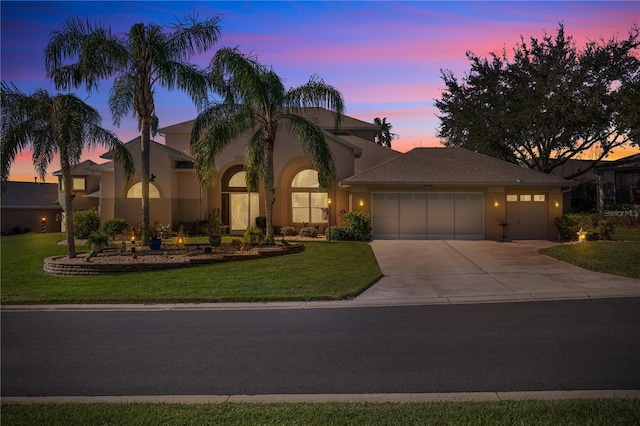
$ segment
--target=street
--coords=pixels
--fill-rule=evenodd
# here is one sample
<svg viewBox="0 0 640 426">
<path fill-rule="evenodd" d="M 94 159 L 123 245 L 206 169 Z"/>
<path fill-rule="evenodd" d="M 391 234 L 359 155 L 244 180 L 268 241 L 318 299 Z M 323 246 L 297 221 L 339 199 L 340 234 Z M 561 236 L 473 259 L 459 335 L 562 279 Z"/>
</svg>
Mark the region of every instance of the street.
<svg viewBox="0 0 640 426">
<path fill-rule="evenodd" d="M 403 393 L 612 389 L 640 389 L 640 298 L 485 304 L 311 309 L 180 311 L 68 311 L 50 312 L 2 311 L 1 350 L 2 396 L 291 394 L 322 393 Z"/>
</svg>

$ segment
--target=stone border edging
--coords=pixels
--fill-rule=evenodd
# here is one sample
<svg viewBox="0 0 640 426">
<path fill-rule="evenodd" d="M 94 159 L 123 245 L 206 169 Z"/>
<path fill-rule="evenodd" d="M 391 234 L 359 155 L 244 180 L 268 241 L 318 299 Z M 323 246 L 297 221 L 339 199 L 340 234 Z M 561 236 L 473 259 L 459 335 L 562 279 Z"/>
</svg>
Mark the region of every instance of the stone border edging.
<svg viewBox="0 0 640 426">
<path fill-rule="evenodd" d="M 289 254 L 300 252 L 304 250 L 304 245 L 300 244 L 292 244 L 287 246 L 282 246 L 282 250 L 263 250 L 257 249 L 254 252 L 246 254 L 224 254 L 205 259 L 201 258 L 196 258 L 181 262 L 139 263 L 126 263 L 128 264 L 114 263 L 109 264 L 101 263 L 65 264 L 56 262 L 57 259 L 64 258 L 67 256 L 53 256 L 45 258 L 43 268 L 44 272 L 56 276 L 88 276 L 149 271 L 210 264 L 231 261 L 255 259 L 279 256 Z"/>
</svg>

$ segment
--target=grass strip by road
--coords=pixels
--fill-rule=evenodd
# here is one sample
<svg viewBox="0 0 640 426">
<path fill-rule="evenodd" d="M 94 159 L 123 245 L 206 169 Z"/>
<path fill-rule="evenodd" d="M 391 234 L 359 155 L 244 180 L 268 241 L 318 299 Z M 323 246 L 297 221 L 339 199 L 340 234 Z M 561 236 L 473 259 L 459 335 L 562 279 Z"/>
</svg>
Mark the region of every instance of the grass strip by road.
<svg viewBox="0 0 640 426">
<path fill-rule="evenodd" d="M 591 241 L 593 242 L 573 243 L 565 244 L 542 249 L 538 252 L 544 254 L 588 270 L 640 279 L 640 242 L 618 241 Z"/>
<path fill-rule="evenodd" d="M 26 234 L 14 236 L 3 236 L 1 240 L 1 272 L 2 276 L 1 299 L 3 304 L 101 303 L 149 303 L 269 301 L 337 300 L 356 296 L 378 279 L 381 273 L 370 246 L 366 243 L 350 242 L 305 242 L 305 250 L 300 253 L 270 258 L 223 263 L 166 270 L 112 275 L 76 277 L 58 277 L 45 274 L 42 269 L 44 257 L 66 254 L 66 247 L 57 245 L 59 234 Z"/>
<path fill-rule="evenodd" d="M 605 425 L 610 426 L 640 424 L 640 399 L 610 399 L 540 400 L 472 402 L 384 403 L 337 403 L 315 404 L 309 403 L 263 404 L 234 403 L 186 405 L 182 404 L 152 404 L 140 403 L 118 404 L 6 404 L 2 404 L 2 424 L 9 426 L 44 424 L 53 426 L 58 425 L 102 424 L 117 425 L 147 425 L 151 424 L 176 425 L 307 425 L 495 425 Z"/>
</svg>

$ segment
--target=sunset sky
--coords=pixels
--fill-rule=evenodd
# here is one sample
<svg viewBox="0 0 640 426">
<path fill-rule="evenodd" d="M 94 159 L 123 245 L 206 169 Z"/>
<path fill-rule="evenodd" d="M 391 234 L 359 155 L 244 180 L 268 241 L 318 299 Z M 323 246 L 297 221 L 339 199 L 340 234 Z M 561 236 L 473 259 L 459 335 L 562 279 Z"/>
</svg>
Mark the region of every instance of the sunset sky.
<svg viewBox="0 0 640 426">
<path fill-rule="evenodd" d="M 222 37 L 219 43 L 207 53 L 191 59 L 200 66 L 205 67 L 218 47 L 238 46 L 242 52 L 256 54 L 260 62 L 273 68 L 284 80 L 287 87 L 299 86 L 316 74 L 342 92 L 346 105 L 346 114 L 370 122 L 376 117 L 386 117 L 400 137 L 393 145 L 394 150 L 407 151 L 416 146 L 437 146 L 440 142 L 435 136 L 439 122 L 434 102 L 445 88 L 439 70 L 451 70 L 461 79 L 470 66 L 464 52 L 469 51 L 482 56 L 505 49 L 510 53 L 522 36 L 542 38 L 545 33 L 554 34 L 560 21 L 581 49 L 588 40 L 626 38 L 633 24 L 640 24 L 640 1 L 610 2 L 483 2 L 392 1 L 282 2 L 186 2 L 158 1 L 127 2 L 55 1 L 49 2 L 1 1 L 1 78 L 28 93 L 39 87 L 55 93 L 55 88 L 45 76 L 43 52 L 51 34 L 68 17 L 82 17 L 111 26 L 115 33 L 124 33 L 136 22 L 170 25 L 179 17 L 195 12 L 202 18 L 219 14 L 221 19 Z M 196 118 L 197 110 L 186 95 L 157 88 L 156 107 L 161 127 Z M 72 90 L 103 115 L 103 127 L 113 130 L 124 143 L 137 136 L 137 122 L 131 118 L 123 121 L 118 129 L 113 125 L 107 103 L 111 81 L 102 81 L 99 92 L 89 95 L 82 89 Z M 10 180 L 31 182 L 36 175 L 33 170 L 30 153 L 24 153 L 12 166 Z M 100 164 L 103 148 L 84 155 Z M 46 182 L 55 182 L 50 173 L 60 168 L 55 162 L 49 169 Z M 615 151 L 616 158 L 639 150 Z"/>
</svg>

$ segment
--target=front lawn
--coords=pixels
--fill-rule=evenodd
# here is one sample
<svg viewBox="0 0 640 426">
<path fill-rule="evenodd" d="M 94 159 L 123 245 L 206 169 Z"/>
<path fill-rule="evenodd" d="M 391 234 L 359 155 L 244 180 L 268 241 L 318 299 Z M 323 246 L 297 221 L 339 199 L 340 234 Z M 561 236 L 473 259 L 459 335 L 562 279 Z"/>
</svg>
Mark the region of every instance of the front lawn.
<svg viewBox="0 0 640 426">
<path fill-rule="evenodd" d="M 541 253 L 589 270 L 599 272 L 623 276 L 640 279 L 640 242 L 620 241 L 591 241 L 593 242 L 575 243 L 569 243 L 557 246 L 541 249 Z"/>
<path fill-rule="evenodd" d="M 57 245 L 60 234 L 30 234 L 1 237 L 1 300 L 3 304 L 78 303 L 149 303 L 330 300 L 337 300 L 356 296 L 378 279 L 381 273 L 370 246 L 366 243 L 350 242 L 305 242 L 305 250 L 300 253 L 271 258 L 231 262 L 158 271 L 86 277 L 60 277 L 47 275 L 42 271 L 43 259 L 49 256 L 66 254 L 66 247 Z M 87 249 L 80 246 L 79 250 Z"/>
<path fill-rule="evenodd" d="M 268 404 L 229 403 L 188 405 L 174 404 L 27 404 L 23 405 L 3 404 L 2 411 L 3 425 L 99 425 L 149 425 L 153 424 L 174 425 L 405 425 L 605 425 L 640 425 L 640 399 L 585 399 L 581 400 L 545 400 L 469 402 L 391 403 L 337 403 L 315 404 L 306 403 Z"/>
</svg>

